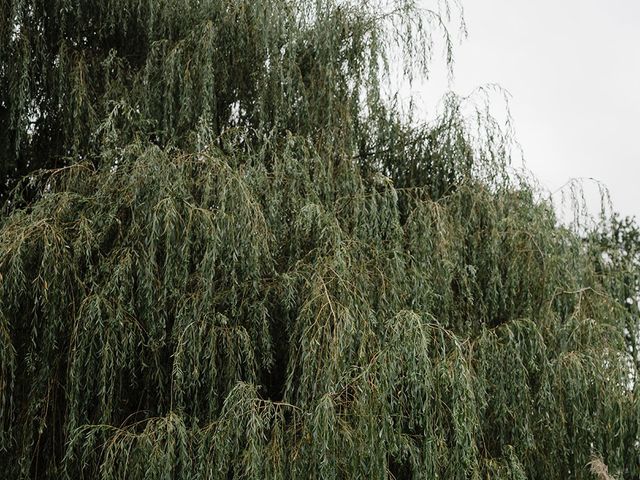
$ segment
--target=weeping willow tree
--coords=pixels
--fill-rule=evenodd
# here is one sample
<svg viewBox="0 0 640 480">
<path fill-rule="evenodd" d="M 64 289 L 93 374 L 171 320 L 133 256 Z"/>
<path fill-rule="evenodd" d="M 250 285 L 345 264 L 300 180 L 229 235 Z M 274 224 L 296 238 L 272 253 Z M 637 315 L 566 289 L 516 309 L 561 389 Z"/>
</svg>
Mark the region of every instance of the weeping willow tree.
<svg viewBox="0 0 640 480">
<path fill-rule="evenodd" d="M 626 325 L 624 331 L 631 365 L 630 382 L 635 383 L 639 382 L 640 368 L 640 229 L 634 217 L 621 218 L 617 213 L 608 218 L 602 218 L 598 228 L 591 232 L 589 240 L 596 267 L 612 295 L 617 298 L 619 303 L 625 306 L 626 311 L 625 320 Z"/>
<path fill-rule="evenodd" d="M 466 118 L 461 100 L 450 96 L 440 118 L 421 126 L 397 106 L 387 89 L 395 67 L 409 77 L 428 73 L 433 35 L 443 35 L 448 50 L 449 4 L 428 11 L 411 1 L 167 0 L 157 1 L 4 0 L 0 5 L 0 135 L 3 211 L 0 220 L 0 471 L 2 478 L 83 479 L 307 479 L 312 478 L 589 479 L 594 462 L 621 478 L 640 478 L 640 421 L 637 383 L 630 383 L 627 309 L 610 288 L 617 272 L 600 268 L 591 255 L 598 242 L 585 242 L 573 229 L 559 226 L 553 209 L 527 178 L 510 172 L 508 139 L 486 115 L 477 123 Z"/>
</svg>

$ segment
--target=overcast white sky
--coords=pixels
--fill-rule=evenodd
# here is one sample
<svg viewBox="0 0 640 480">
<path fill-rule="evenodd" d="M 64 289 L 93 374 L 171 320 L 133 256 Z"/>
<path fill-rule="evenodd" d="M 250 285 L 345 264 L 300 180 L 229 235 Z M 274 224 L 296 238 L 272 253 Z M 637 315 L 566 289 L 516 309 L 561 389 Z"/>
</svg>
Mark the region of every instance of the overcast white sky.
<svg viewBox="0 0 640 480">
<path fill-rule="evenodd" d="M 511 94 L 511 112 L 515 122 L 516 135 L 524 151 L 526 165 L 549 191 L 555 191 L 573 177 L 595 178 L 609 188 L 615 211 L 640 217 L 640 0 L 463 0 L 469 35 L 456 49 L 452 90 L 466 95 L 482 84 L 498 83 Z M 427 111 L 447 88 L 446 68 L 437 66 L 430 81 L 417 88 Z M 595 200 L 589 207 L 599 209 Z"/>
</svg>

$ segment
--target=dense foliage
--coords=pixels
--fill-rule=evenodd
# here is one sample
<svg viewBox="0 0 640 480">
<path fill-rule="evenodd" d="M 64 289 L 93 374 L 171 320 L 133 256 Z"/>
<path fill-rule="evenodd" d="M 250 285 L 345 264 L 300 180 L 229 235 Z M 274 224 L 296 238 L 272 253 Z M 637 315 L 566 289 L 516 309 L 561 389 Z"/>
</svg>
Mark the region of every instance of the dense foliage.
<svg viewBox="0 0 640 480">
<path fill-rule="evenodd" d="M 597 229 L 591 232 L 588 239 L 599 276 L 608 290 L 620 305 L 624 305 L 624 331 L 631 367 L 629 374 L 631 383 L 636 385 L 639 381 L 640 369 L 640 228 L 634 218 L 621 218 L 616 214 L 609 218 L 604 217 Z"/>
<path fill-rule="evenodd" d="M 640 478 L 640 431 L 638 383 L 628 381 L 634 371 L 628 306 L 614 287 L 630 275 L 604 257 L 607 233 L 585 240 L 569 228 L 559 227 L 552 206 L 541 198 L 532 183 L 508 170 L 508 140 L 487 116 L 471 122 L 462 113 L 461 100 L 449 96 L 441 116 L 431 125 L 418 125 L 400 112 L 386 90 L 398 53 L 406 76 L 427 73 L 432 35 L 445 33 L 449 5 L 424 11 L 410 1 L 166 0 L 158 1 L 4 0 L 0 5 L 0 141 L 4 208 L 0 222 L 0 471 L 2 478 L 137 479 L 322 478 L 593 479 L 588 462 L 595 456 L 623 478 Z"/>
</svg>

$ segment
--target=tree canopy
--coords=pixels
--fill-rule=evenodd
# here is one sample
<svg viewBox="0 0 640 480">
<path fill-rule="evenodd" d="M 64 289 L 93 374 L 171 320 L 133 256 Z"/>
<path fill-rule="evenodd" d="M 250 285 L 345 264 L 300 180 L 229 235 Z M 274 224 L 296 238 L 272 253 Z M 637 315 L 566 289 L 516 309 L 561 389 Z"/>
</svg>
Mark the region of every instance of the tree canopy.
<svg viewBox="0 0 640 480">
<path fill-rule="evenodd" d="M 463 114 L 462 99 L 450 95 L 439 118 L 421 125 L 395 101 L 390 78 L 398 64 L 407 78 L 428 74 L 434 35 L 447 37 L 456 6 L 442 2 L 428 11 L 412 0 L 169 0 L 155 1 L 4 0 L 0 5 L 0 159 L 2 215 L 0 219 L 0 470 L 7 478 L 80 479 L 307 479 L 312 478 L 593 479 L 588 463 L 596 457 L 623 478 L 640 478 L 640 407 L 637 382 L 630 382 L 637 353 L 630 331 L 629 308 L 616 286 L 626 284 L 630 265 L 604 261 L 608 234 L 584 236 L 558 222 L 552 204 L 541 196 L 533 181 L 509 168 L 509 136 L 486 115 L 471 119 Z"/>
</svg>

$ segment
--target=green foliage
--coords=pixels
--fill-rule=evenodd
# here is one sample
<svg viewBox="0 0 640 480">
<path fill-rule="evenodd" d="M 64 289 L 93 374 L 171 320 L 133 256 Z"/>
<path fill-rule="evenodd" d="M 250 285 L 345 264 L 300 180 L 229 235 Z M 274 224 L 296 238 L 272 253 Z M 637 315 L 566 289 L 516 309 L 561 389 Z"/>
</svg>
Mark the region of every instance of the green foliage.
<svg viewBox="0 0 640 480">
<path fill-rule="evenodd" d="M 629 360 L 632 365 L 632 370 L 630 374 L 630 382 L 637 383 L 640 369 L 640 229 L 634 218 L 627 218 L 621 219 L 618 215 L 614 215 L 610 218 L 604 218 L 597 229 L 590 234 L 589 240 L 592 245 L 592 253 L 597 270 L 601 275 L 604 283 L 611 294 L 624 308 L 619 313 L 624 319 L 624 333 L 628 350 Z"/>
<path fill-rule="evenodd" d="M 450 9 L 444 2 L 437 11 L 419 12 L 414 0 L 381 0 L 355 3 L 331 0 L 297 2 L 289 0 L 166 0 L 155 2 L 136 0 L 84 1 L 74 0 L 4 0 L 0 8 L 0 131 L 5 132 L 0 139 L 0 200 L 14 181 L 33 169 L 62 165 L 99 154 L 104 143 L 123 145 L 135 139 L 150 140 L 162 146 L 182 145 L 198 125 L 206 125 L 222 142 L 225 135 L 244 128 L 244 142 L 260 145 L 268 133 L 291 131 L 312 135 L 327 148 L 352 150 L 357 138 L 367 144 L 361 112 L 376 117 L 381 107 L 381 80 L 389 68 L 390 56 L 403 53 L 405 73 L 426 72 L 431 51 L 432 26 L 443 22 Z"/>
<path fill-rule="evenodd" d="M 3 132 L 6 181 L 43 164 L 51 168 L 24 175 L 6 201 L 0 225 L 0 468 L 6 478 L 133 479 L 445 478 L 450 479 L 592 478 L 588 463 L 598 455 L 612 472 L 636 479 L 640 474 L 638 383 L 630 383 L 625 308 L 611 286 L 621 278 L 618 269 L 603 270 L 591 255 L 604 247 L 558 225 L 553 211 L 526 179 L 508 173 L 508 140 L 486 115 L 477 126 L 464 118 L 462 100 L 449 96 L 444 113 L 433 125 L 420 126 L 400 115 L 381 87 L 390 57 L 400 47 L 405 53 L 407 72 L 426 72 L 433 29 L 449 12 L 420 12 L 412 2 L 351 2 L 221 1 L 103 2 L 3 1 L 0 59 Z"/>
</svg>

